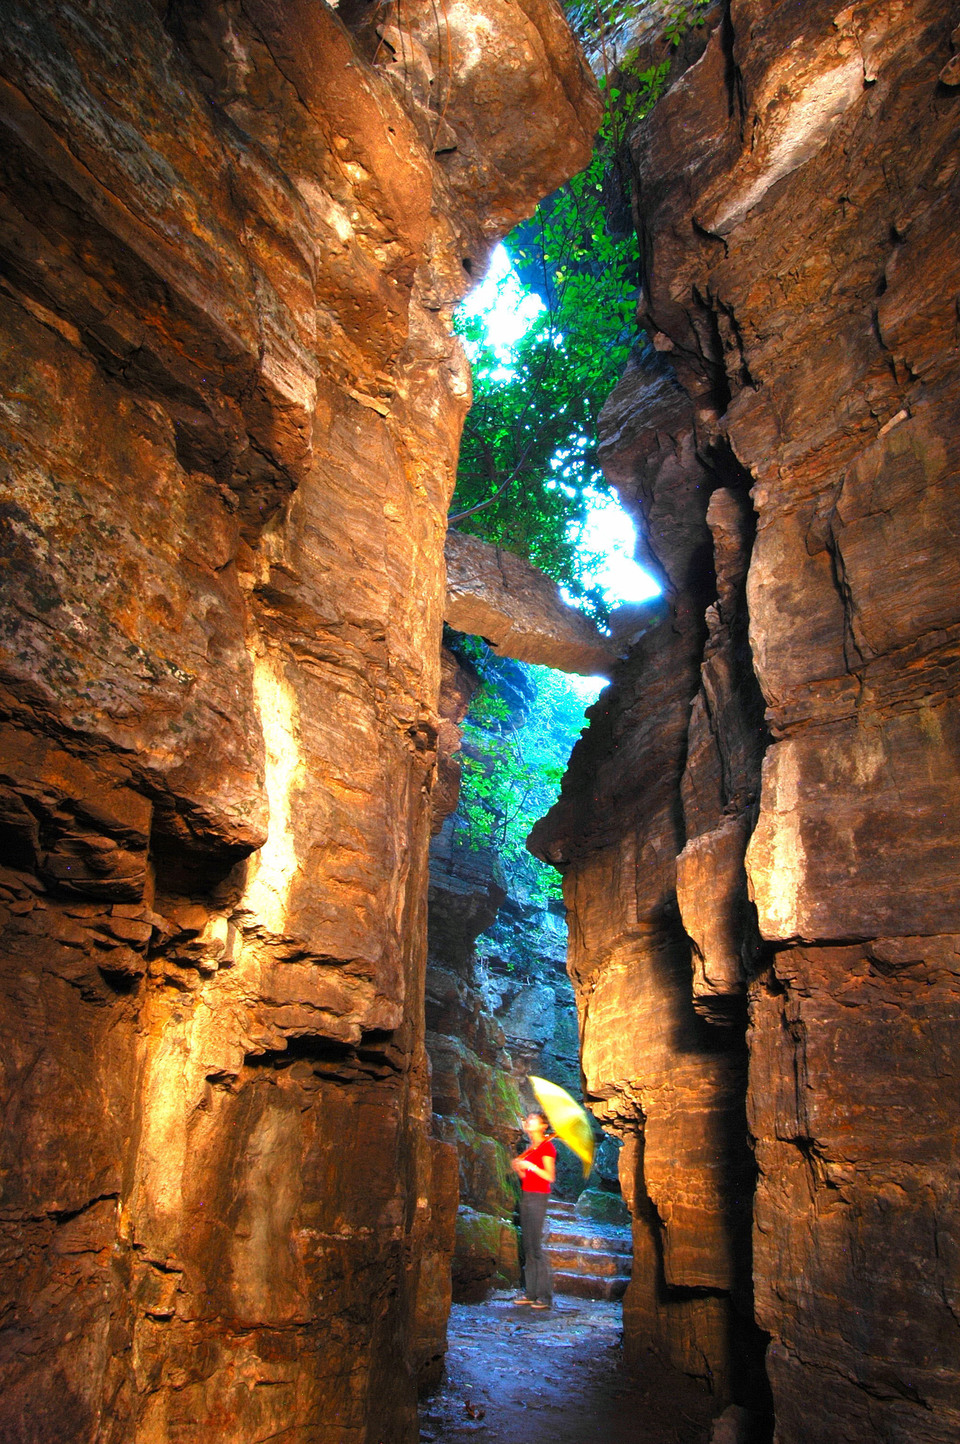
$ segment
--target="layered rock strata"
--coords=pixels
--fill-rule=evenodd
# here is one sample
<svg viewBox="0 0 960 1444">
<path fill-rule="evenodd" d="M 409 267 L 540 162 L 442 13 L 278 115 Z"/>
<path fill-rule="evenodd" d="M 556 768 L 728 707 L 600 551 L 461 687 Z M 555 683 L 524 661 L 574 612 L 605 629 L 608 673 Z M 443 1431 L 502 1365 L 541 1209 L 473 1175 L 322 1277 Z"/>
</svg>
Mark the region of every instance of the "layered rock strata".
<svg viewBox="0 0 960 1444">
<path fill-rule="evenodd" d="M 0 37 L 0 344 L 3 348 L 2 862 L 3 1116 L 0 1210 L 4 1256 L 0 1436 L 22 1444 L 70 1441 L 413 1440 L 416 1376 L 442 1352 L 450 1203 L 456 1180 L 449 1147 L 431 1140 L 422 1016 L 429 797 L 435 770 L 444 523 L 469 379 L 448 315 L 495 238 L 587 157 L 596 108 L 592 85 L 556 6 L 486 3 L 447 15 L 414 3 L 378 32 L 364 8 L 288 1 L 69 6 L 8 4 Z"/>
<path fill-rule="evenodd" d="M 722 478 L 730 495 L 737 479 L 727 457 L 700 462 L 693 451 L 690 401 L 654 353 L 631 371 L 605 412 L 608 469 L 641 484 L 657 523 L 649 529 L 662 576 L 675 580 L 675 598 L 667 616 L 649 626 L 591 712 L 591 727 L 573 755 L 559 804 L 533 834 L 533 845 L 546 859 L 562 866 L 570 929 L 568 967 L 577 991 L 585 1091 L 600 1122 L 624 1137 L 620 1168 L 623 1191 L 634 1218 L 634 1276 L 624 1301 L 627 1355 L 638 1360 L 652 1342 L 677 1366 L 708 1381 L 722 1398 L 742 1388 L 758 1367 L 762 1344 L 752 1318 L 749 1247 L 752 1165 L 743 1122 L 746 1063 L 743 1004 L 727 994 L 709 993 L 707 1011 L 695 1007 L 691 946 L 677 902 L 677 861 L 687 835 L 681 806 L 694 698 L 699 694 L 705 637 L 704 608 L 711 595 L 710 534 L 705 515 L 708 496 Z M 704 774 L 703 815 L 712 826 L 714 816 Z"/>
<path fill-rule="evenodd" d="M 600 703 L 536 849 L 564 867 L 588 1090 L 627 1136 L 622 1174 L 635 1211 L 635 1266 L 625 1310 L 631 1348 L 654 1344 L 743 1403 L 762 1404 L 761 1384 L 736 1372 L 762 1329 L 779 1444 L 954 1439 L 960 1426 L 960 1340 L 956 1322 L 956 1091 L 957 945 L 960 440 L 958 331 L 960 170 L 957 7 L 887 0 L 846 6 L 732 0 L 692 64 L 675 79 L 632 143 L 644 278 L 643 319 L 654 345 L 628 373 L 606 409 L 605 465 L 642 525 L 667 589 L 671 615 L 646 633 Z"/>
</svg>

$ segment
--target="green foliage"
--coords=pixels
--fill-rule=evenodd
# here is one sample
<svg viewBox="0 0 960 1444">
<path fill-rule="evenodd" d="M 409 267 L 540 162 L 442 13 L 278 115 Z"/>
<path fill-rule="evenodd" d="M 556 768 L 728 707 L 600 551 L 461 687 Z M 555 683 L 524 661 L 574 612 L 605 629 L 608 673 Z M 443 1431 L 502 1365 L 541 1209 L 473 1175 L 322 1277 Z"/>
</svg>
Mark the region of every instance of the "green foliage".
<svg viewBox="0 0 960 1444">
<path fill-rule="evenodd" d="M 595 418 L 612 384 L 612 375 L 604 375 L 604 352 L 591 350 L 584 354 L 575 337 L 562 337 L 546 313 L 519 344 L 508 370 L 485 338 L 482 317 L 462 321 L 461 330 L 469 344 L 474 370 L 474 404 L 465 427 L 451 518 L 493 498 L 486 508 L 455 522 L 459 529 L 477 535 L 522 556 L 579 596 L 587 595 L 582 579 L 584 564 L 576 549 L 586 516 L 588 486 L 603 486 L 594 459 Z M 596 595 L 593 608 L 598 611 L 602 600 Z"/>
<path fill-rule="evenodd" d="M 667 82 L 669 59 L 638 72 L 626 58 L 607 71 L 600 81 L 605 110 L 590 165 L 541 204 L 532 221 L 517 229 L 506 244 L 521 279 L 542 297 L 546 307 L 507 361 L 487 339 L 483 317 L 461 317 L 457 323 L 473 362 L 474 403 L 466 424 L 450 522 L 525 557 L 563 584 L 603 621 L 603 597 L 586 587 L 583 577 L 592 560 L 577 549 L 592 493 L 609 490 L 597 466 L 596 443 L 599 411 L 622 372 L 636 338 L 635 313 L 639 261 L 636 237 L 625 211 L 629 187 L 627 138 L 631 128 L 651 110 Z M 574 9 L 573 21 L 587 44 L 606 54 L 605 32 L 629 19 L 637 4 Z M 667 36 L 675 45 L 707 0 L 691 0 L 666 11 Z M 611 227 L 607 218 L 619 208 L 619 220 Z"/>
<path fill-rule="evenodd" d="M 561 895 L 558 874 L 526 851 L 525 840 L 536 821 L 554 804 L 572 747 L 584 725 L 584 705 L 563 675 L 541 667 L 523 667 L 527 682 L 532 684 L 533 696 L 523 717 L 518 717 L 498 688 L 495 674 L 491 674 L 473 701 L 463 727 L 461 750 L 461 789 L 456 826 L 473 849 L 492 848 L 499 854 L 511 892 L 521 891 L 531 900 L 542 904 Z"/>
<path fill-rule="evenodd" d="M 568 20 L 587 50 L 605 54 L 609 67 L 625 65 L 625 59 L 618 51 L 619 34 L 630 34 L 630 22 L 637 17 L 649 18 L 650 0 L 570 0 L 566 7 Z M 689 29 L 704 24 L 706 11 L 714 0 L 661 0 L 660 32 L 671 46 L 676 47 Z"/>
<path fill-rule="evenodd" d="M 471 708 L 470 721 L 473 726 L 490 730 L 494 728 L 496 724 L 510 722 L 510 710 L 508 702 L 493 689 L 482 689 L 473 700 Z"/>
</svg>

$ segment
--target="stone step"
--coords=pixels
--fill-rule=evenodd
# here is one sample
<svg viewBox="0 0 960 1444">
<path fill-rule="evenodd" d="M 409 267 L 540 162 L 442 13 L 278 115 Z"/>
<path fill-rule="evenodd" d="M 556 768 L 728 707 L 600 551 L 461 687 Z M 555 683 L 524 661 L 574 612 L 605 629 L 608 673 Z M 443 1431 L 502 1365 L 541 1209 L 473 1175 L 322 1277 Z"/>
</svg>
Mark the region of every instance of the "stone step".
<svg viewBox="0 0 960 1444">
<path fill-rule="evenodd" d="M 601 1278 L 566 1272 L 555 1272 L 554 1277 L 554 1289 L 556 1293 L 575 1297 L 598 1300 L 615 1301 L 622 1298 L 630 1281 L 628 1277 L 623 1275 L 610 1278 Z"/>
<path fill-rule="evenodd" d="M 588 1277 L 609 1277 L 627 1274 L 625 1266 L 627 1261 L 623 1254 L 593 1250 L 582 1250 L 546 1245 L 544 1250 L 554 1271 Z"/>
<path fill-rule="evenodd" d="M 545 1252 L 550 1261 L 556 1294 L 595 1300 L 616 1301 L 622 1298 L 629 1282 L 632 1250 L 631 1230 L 615 1224 L 600 1224 L 578 1215 L 576 1202 L 551 1198 L 544 1239 Z"/>
<path fill-rule="evenodd" d="M 632 1241 L 629 1233 L 602 1233 L 588 1225 L 581 1224 L 570 1226 L 562 1223 L 558 1226 L 556 1221 L 551 1221 L 545 1235 L 545 1242 L 554 1247 L 583 1250 L 595 1250 L 629 1257 L 632 1253 Z"/>
</svg>

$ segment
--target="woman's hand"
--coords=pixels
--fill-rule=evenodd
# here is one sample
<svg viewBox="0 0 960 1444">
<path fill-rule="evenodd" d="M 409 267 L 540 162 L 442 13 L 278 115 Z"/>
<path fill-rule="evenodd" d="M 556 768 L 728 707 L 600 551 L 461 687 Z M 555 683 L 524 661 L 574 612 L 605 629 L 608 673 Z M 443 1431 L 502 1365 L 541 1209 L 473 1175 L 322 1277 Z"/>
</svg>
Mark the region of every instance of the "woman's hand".
<svg viewBox="0 0 960 1444">
<path fill-rule="evenodd" d="M 544 1158 L 544 1167 L 538 1166 L 531 1161 L 520 1158 L 513 1161 L 513 1166 L 518 1175 L 522 1177 L 526 1173 L 531 1173 L 551 1185 L 555 1182 L 556 1165 L 554 1158 Z"/>
</svg>

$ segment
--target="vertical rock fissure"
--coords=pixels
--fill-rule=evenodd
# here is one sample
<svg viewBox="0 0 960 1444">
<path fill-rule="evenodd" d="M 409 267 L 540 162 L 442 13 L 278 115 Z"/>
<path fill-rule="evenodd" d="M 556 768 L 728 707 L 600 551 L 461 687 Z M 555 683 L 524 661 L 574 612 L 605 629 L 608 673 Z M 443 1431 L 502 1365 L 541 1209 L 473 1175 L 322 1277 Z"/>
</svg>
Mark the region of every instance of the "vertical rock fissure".
<svg viewBox="0 0 960 1444">
<path fill-rule="evenodd" d="M 722 436 L 698 442 L 692 409 L 668 360 L 647 348 L 606 405 L 600 450 L 607 474 L 642 517 L 646 541 L 668 583 L 669 615 L 641 639 L 593 710 L 591 729 L 576 749 L 558 806 L 534 832 L 533 846 L 565 873 L 565 898 L 577 924 L 571 934 L 570 967 L 580 994 L 585 1088 L 597 1117 L 627 1140 L 620 1162 L 624 1193 L 635 1212 L 634 1276 L 623 1305 L 628 1356 L 638 1364 L 652 1345 L 671 1364 L 706 1380 L 721 1405 L 733 1400 L 764 1412 L 763 1338 L 753 1318 L 750 1225 L 755 1166 L 746 1124 L 746 984 L 757 962 L 757 930 L 742 860 L 758 804 L 764 714 L 748 645 L 745 583 L 756 524 L 748 495 L 751 480 Z"/>
</svg>

